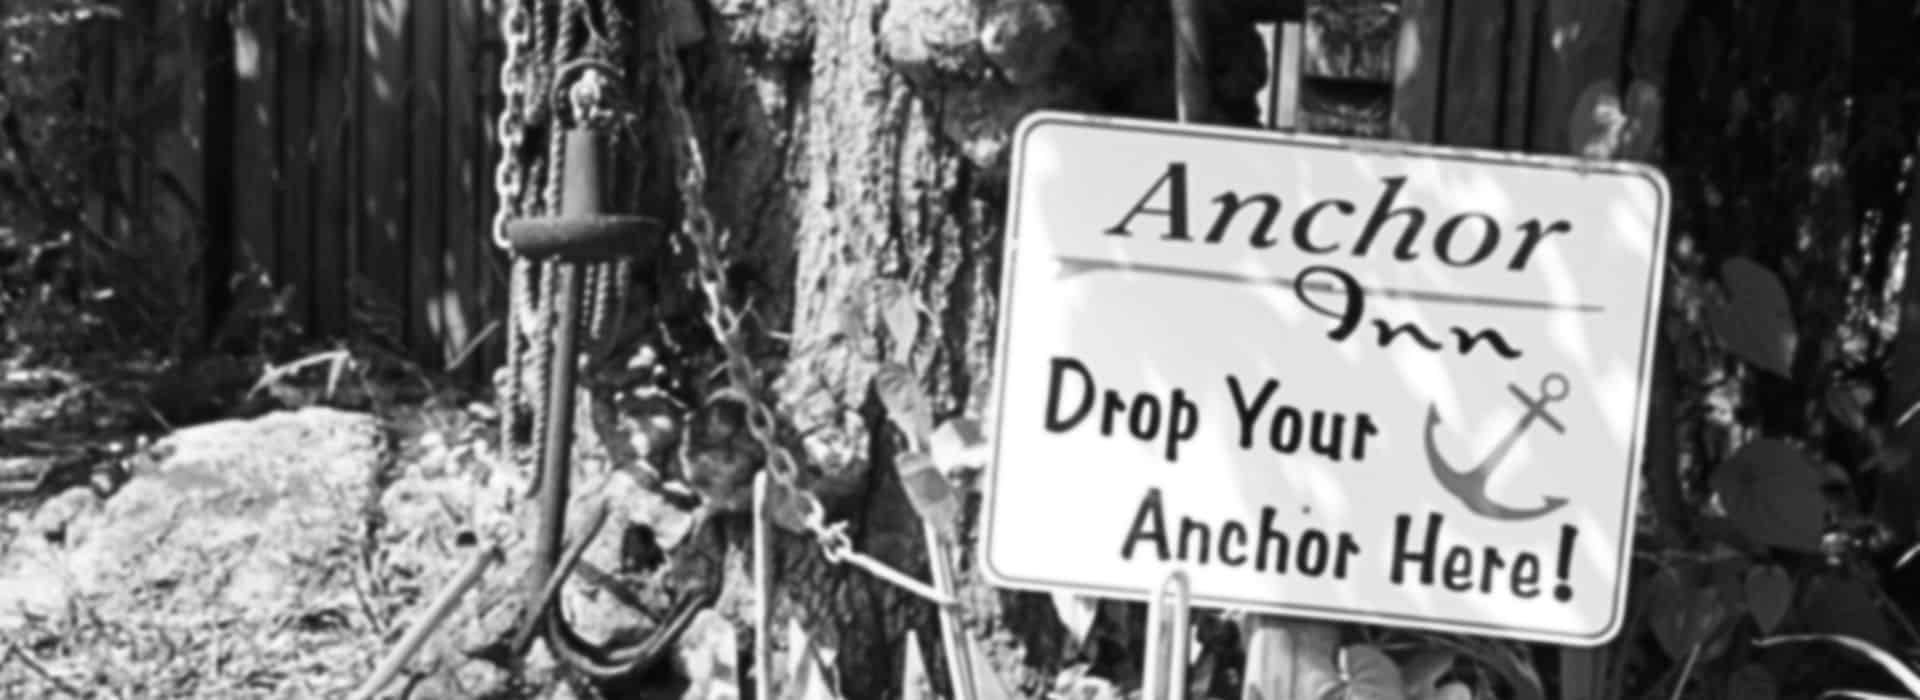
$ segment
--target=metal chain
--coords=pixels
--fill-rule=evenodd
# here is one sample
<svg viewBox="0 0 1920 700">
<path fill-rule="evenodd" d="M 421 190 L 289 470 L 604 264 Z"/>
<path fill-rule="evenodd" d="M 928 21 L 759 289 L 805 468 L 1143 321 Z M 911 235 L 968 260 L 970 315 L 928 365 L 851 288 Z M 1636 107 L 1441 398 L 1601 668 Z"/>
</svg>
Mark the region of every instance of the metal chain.
<svg viewBox="0 0 1920 700">
<path fill-rule="evenodd" d="M 742 313 L 733 309 L 723 293 L 725 276 L 724 251 L 730 236 L 727 231 L 718 230 L 705 200 L 707 190 L 704 158 L 684 96 L 684 79 L 668 21 L 656 22 L 656 56 L 663 78 L 661 87 L 666 96 L 668 134 L 676 155 L 678 190 L 682 206 L 681 237 L 694 249 L 696 266 L 695 277 L 705 302 L 705 320 L 724 353 L 724 366 L 730 391 L 743 405 L 749 435 L 763 448 L 769 473 L 784 486 L 795 489 L 797 472 L 792 455 L 775 441 L 772 413 L 759 393 L 763 389 L 758 372 L 751 361 L 741 327 Z M 661 17 L 668 15 L 663 1 L 654 4 Z"/>
<path fill-rule="evenodd" d="M 852 565 L 921 598 L 943 606 L 959 605 L 955 600 L 932 587 L 856 550 L 845 533 L 846 523 L 825 523 L 823 507 L 813 495 L 797 486 L 797 466 L 791 454 L 775 440 L 772 412 L 760 393 L 763 389 L 759 373 L 749 358 L 741 322 L 745 314 L 732 308 L 724 298 L 724 252 L 729 235 L 717 227 L 706 203 L 706 176 L 704 160 L 683 93 L 684 78 L 667 22 L 661 20 L 655 42 L 668 110 L 668 133 L 677 150 L 678 188 L 684 214 L 680 232 L 696 253 L 696 278 L 706 303 L 706 321 L 723 349 L 728 386 L 714 394 L 714 398 L 729 396 L 744 404 L 747 430 L 766 455 L 765 468 L 774 481 L 800 499 L 802 525 L 816 540 L 828 562 Z M 654 5 L 665 17 L 664 1 Z"/>
<path fill-rule="evenodd" d="M 532 19 L 524 0 L 507 0 L 501 14 L 501 28 L 505 43 L 505 54 L 498 77 L 504 103 L 496 126 L 502 154 L 495 169 L 496 210 L 492 223 L 492 238 L 495 246 L 503 250 L 510 249 L 506 234 L 507 223 L 521 214 L 520 199 L 524 190 L 526 171 L 522 156 L 526 135 L 529 87 L 526 82 L 526 57 L 533 54 Z M 498 398 L 500 421 L 500 453 L 510 457 L 514 446 L 513 429 L 523 393 L 523 324 L 518 312 L 530 301 L 524 298 L 527 270 L 523 259 L 513 259 L 509 290 L 509 304 L 505 330 L 508 376 Z"/>
</svg>

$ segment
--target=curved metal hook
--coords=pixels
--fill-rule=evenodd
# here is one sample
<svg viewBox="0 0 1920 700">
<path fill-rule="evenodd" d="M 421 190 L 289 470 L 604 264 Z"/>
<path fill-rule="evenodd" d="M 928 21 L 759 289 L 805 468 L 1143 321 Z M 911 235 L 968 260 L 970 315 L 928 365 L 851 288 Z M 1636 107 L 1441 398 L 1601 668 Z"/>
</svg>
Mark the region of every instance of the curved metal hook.
<svg viewBox="0 0 1920 700">
<path fill-rule="evenodd" d="M 580 636 L 567 619 L 557 601 L 559 590 L 586 549 L 603 527 L 609 510 L 606 500 L 596 503 L 588 529 L 576 539 L 556 564 L 537 601 L 538 607 L 530 621 L 517 635 L 509 648 L 513 659 L 523 659 L 534 635 L 539 633 L 556 660 L 568 667 L 600 680 L 608 680 L 635 675 L 653 667 L 664 658 L 664 652 L 688 627 L 696 615 L 717 601 L 718 591 L 707 588 L 684 595 L 678 600 L 664 622 L 639 642 L 624 646 L 599 646 Z"/>
</svg>

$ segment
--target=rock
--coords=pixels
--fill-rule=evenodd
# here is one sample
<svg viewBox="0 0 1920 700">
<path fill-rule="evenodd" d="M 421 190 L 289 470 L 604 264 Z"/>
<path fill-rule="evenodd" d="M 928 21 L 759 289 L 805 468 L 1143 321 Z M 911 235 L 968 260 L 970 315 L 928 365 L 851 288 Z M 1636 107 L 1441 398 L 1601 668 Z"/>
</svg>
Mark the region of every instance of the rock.
<svg viewBox="0 0 1920 700">
<path fill-rule="evenodd" d="M 76 581 L 66 574 L 62 561 L 63 552 L 43 538 L 29 535 L 16 537 L 0 547 L 0 638 L 18 633 L 33 622 L 63 615 L 76 592 Z"/>
<path fill-rule="evenodd" d="M 161 441 L 122 490 L 101 506 L 87 489 L 73 489 L 50 502 L 35 517 L 34 528 L 44 535 L 55 528 L 66 534 L 66 547 L 34 545 L 42 537 L 22 537 L 0 556 L 0 631 L 12 629 L 28 618 L 55 615 L 77 596 L 85 596 L 102 618 L 128 620 L 216 620 L 236 625 L 236 635 L 265 634 L 292 621 L 358 613 L 350 576 L 365 525 L 361 513 L 386 453 L 385 434 L 375 417 L 317 408 L 241 421 L 223 421 L 186 428 Z M 97 521 L 89 534 L 74 526 Z"/>
<path fill-rule="evenodd" d="M 690 682 L 682 697 L 688 700 L 707 700 L 717 698 L 741 698 L 741 677 L 736 667 L 739 657 L 739 640 L 734 626 L 716 611 L 708 610 L 698 613 L 677 641 L 674 659 L 675 670 Z"/>
<path fill-rule="evenodd" d="M 26 534 L 39 536 L 58 544 L 72 544 L 84 539 L 86 526 L 95 518 L 87 517 L 99 513 L 103 501 L 91 488 L 79 487 L 68 489 L 48 500 L 35 509 L 28 522 Z"/>
</svg>

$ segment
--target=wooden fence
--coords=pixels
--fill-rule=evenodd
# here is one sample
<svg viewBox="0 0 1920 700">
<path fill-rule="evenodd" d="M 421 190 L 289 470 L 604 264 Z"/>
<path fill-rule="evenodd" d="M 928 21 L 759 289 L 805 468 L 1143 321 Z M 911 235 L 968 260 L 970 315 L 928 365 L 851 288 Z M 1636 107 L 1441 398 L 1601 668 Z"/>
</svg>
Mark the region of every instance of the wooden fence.
<svg viewBox="0 0 1920 700">
<path fill-rule="evenodd" d="M 179 74 L 182 111 L 128 168 L 164 171 L 188 190 L 195 204 L 155 218 L 183 225 L 204 214 L 207 280 L 257 273 L 284 291 L 287 314 L 314 335 L 329 336 L 374 327 L 432 366 L 458 358 L 497 316 L 504 294 L 501 259 L 491 246 L 487 226 L 493 209 L 491 116 L 499 106 L 496 0 L 239 0 L 223 18 L 206 14 L 229 3 L 169 0 L 128 5 L 183 26 L 179 43 L 104 59 L 101 100 L 136 100 L 145 86 L 128 84 L 134 76 Z M 1646 156 L 1658 112 L 1659 87 L 1680 3 L 1601 0 L 1271 0 L 1294 9 L 1290 29 L 1264 26 L 1274 60 L 1266 106 L 1287 98 L 1299 107 L 1298 129 L 1522 151 Z M 153 197 L 159 189 L 135 171 L 130 193 Z M 225 285 L 213 285 L 215 309 L 224 304 Z M 132 63 L 150 59 L 165 69 L 141 71 Z M 490 348 L 474 365 L 488 366 L 499 354 Z"/>
<path fill-rule="evenodd" d="M 407 348 L 427 365 L 445 365 L 481 336 L 503 298 L 502 261 L 489 240 L 494 149 L 489 116 L 497 111 L 500 50 L 492 0 L 161 0 L 127 4 L 123 21 L 104 23 L 89 65 L 90 103 L 118 116 L 142 102 L 170 102 L 179 108 L 133 136 L 137 152 L 120 155 L 121 197 L 141 200 L 89 212 L 102 231 L 154 230 L 197 243 L 209 311 L 246 305 L 248 282 L 261 281 L 282 294 L 273 302 L 314 337 L 372 330 Z M 162 183 L 185 192 L 169 197 Z"/>
</svg>

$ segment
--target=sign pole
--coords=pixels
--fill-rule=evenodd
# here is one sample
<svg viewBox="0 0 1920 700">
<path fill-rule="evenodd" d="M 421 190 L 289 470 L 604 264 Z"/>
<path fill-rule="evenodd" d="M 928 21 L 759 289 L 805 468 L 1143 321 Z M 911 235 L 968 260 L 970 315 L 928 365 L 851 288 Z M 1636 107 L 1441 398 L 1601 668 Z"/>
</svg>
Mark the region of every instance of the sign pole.
<svg viewBox="0 0 1920 700">
<path fill-rule="evenodd" d="M 1189 624 L 1190 612 L 1190 588 L 1187 575 L 1179 569 L 1173 569 L 1153 591 L 1153 597 L 1149 604 L 1142 698 L 1174 700 L 1185 696 L 1188 661 L 1191 657 Z"/>
</svg>

